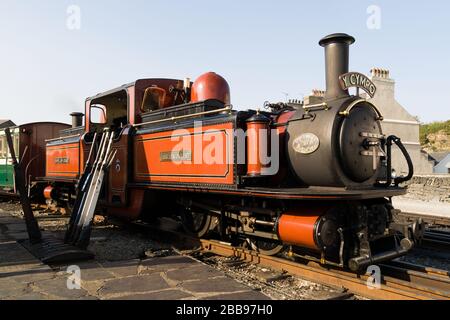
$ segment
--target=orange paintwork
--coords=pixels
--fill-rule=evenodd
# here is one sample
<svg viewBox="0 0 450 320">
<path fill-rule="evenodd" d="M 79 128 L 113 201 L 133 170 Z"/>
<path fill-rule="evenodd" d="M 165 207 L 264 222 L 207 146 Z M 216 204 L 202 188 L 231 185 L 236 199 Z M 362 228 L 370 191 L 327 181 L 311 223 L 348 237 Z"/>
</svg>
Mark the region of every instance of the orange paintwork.
<svg viewBox="0 0 450 320">
<path fill-rule="evenodd" d="M 52 193 L 54 189 L 52 186 L 47 186 L 44 190 L 44 195 L 45 199 L 52 199 Z"/>
<path fill-rule="evenodd" d="M 294 114 L 296 112 L 292 111 L 288 111 L 280 114 L 276 120 L 276 124 L 277 122 L 279 124 L 276 129 L 277 129 L 277 133 L 280 135 L 284 135 L 285 131 L 286 131 L 287 123 Z"/>
<path fill-rule="evenodd" d="M 265 134 L 268 135 L 268 123 L 260 122 L 248 122 L 247 125 L 247 175 L 252 176 L 262 175 L 262 170 L 265 166 L 261 160 L 261 152 L 260 147 L 262 147 L 262 143 L 268 144 L 269 140 L 267 136 L 265 143 L 263 139 L 263 132 L 260 131 L 265 129 Z"/>
<path fill-rule="evenodd" d="M 179 130 L 137 135 L 134 144 L 134 156 L 135 180 L 139 182 L 155 182 L 215 184 L 234 184 L 234 147 L 233 122 L 215 125 L 205 126 L 200 129 L 191 128 Z M 207 155 L 213 155 L 212 159 Z M 174 132 L 174 138 L 171 137 Z"/>
<path fill-rule="evenodd" d="M 46 147 L 46 176 L 57 177 L 63 177 L 78 178 L 80 171 L 80 156 L 79 143 L 72 143 L 68 144 Z"/>
</svg>

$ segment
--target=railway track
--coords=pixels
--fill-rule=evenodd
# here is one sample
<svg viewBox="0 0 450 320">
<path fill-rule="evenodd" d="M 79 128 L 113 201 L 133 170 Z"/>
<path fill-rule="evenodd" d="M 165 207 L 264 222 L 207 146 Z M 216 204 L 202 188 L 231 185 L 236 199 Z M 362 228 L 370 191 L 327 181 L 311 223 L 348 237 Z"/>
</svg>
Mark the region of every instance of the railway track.
<svg viewBox="0 0 450 320">
<path fill-rule="evenodd" d="M 158 239 L 163 239 L 181 244 L 185 247 L 197 246 L 204 252 L 229 257 L 233 257 L 243 262 L 258 264 L 262 266 L 289 273 L 310 281 L 337 288 L 344 289 L 354 294 L 372 299 L 405 300 L 422 300 L 439 299 L 450 300 L 450 275 L 448 271 L 430 268 L 403 262 L 395 262 L 379 265 L 381 269 L 380 285 L 376 288 L 368 284 L 369 275 L 360 274 L 338 269 L 326 268 L 315 262 L 307 262 L 295 261 L 282 257 L 268 256 L 262 255 L 255 251 L 233 246 L 229 243 L 213 240 L 193 238 L 186 234 L 177 230 L 173 226 L 168 229 L 159 228 L 142 222 L 132 224 L 144 229 L 146 233 Z"/>
<path fill-rule="evenodd" d="M 406 269 L 401 267 L 396 267 L 389 265 L 382 265 L 382 274 L 386 272 L 390 275 L 382 275 L 380 287 L 376 288 L 367 285 L 368 276 L 335 269 L 328 269 L 321 266 L 316 263 L 310 263 L 304 264 L 277 257 L 260 255 L 256 252 L 234 247 L 229 244 L 211 240 L 203 240 L 202 238 L 201 243 L 203 250 L 226 256 L 232 256 L 237 257 L 243 261 L 260 264 L 272 268 L 276 270 L 285 271 L 311 281 L 334 287 L 340 287 L 348 290 L 355 294 L 374 299 L 413 300 L 444 299 L 450 299 L 450 279 L 448 273 L 440 272 L 433 273 Z"/>
<path fill-rule="evenodd" d="M 425 223 L 426 227 L 423 240 L 421 247 L 428 248 L 443 249 L 448 250 L 450 247 L 450 217 L 436 216 L 416 213 L 402 212 L 398 212 L 396 215 L 397 218 L 406 221 L 413 221 L 419 218 Z"/>
<path fill-rule="evenodd" d="M 395 215 L 399 218 L 408 221 L 413 221 L 419 218 L 421 218 L 425 224 L 429 226 L 433 226 L 450 227 L 450 219 L 449 217 L 437 216 L 415 213 L 403 212 L 399 212 Z"/>
<path fill-rule="evenodd" d="M 378 288 L 368 285 L 368 275 L 355 273 L 338 269 L 326 268 L 315 262 L 295 261 L 282 257 L 266 256 L 254 251 L 234 246 L 230 244 L 216 240 L 196 239 L 179 230 L 179 226 L 176 222 L 157 225 L 140 222 L 134 222 L 129 226 L 136 227 L 142 232 L 156 240 L 162 240 L 176 244 L 185 249 L 196 247 L 203 251 L 222 256 L 233 257 L 243 262 L 258 264 L 276 270 L 283 271 L 307 280 L 328 286 L 343 289 L 349 294 L 353 294 L 373 299 L 414 300 L 443 299 L 450 300 L 450 275 L 448 271 L 431 268 L 400 261 L 395 261 L 379 265 L 381 269 L 381 281 Z M 448 233 L 437 230 L 429 229 L 426 233 L 423 246 L 420 250 L 426 250 L 431 243 L 434 249 L 444 248 L 448 252 L 450 240 Z M 57 216 L 38 217 L 38 220 L 63 220 L 68 218 Z"/>
<path fill-rule="evenodd" d="M 421 247 L 423 247 L 438 250 L 444 250 L 448 251 L 450 247 L 450 229 L 445 230 L 430 228 L 428 228 L 425 232 L 424 237 L 422 241 Z"/>
</svg>

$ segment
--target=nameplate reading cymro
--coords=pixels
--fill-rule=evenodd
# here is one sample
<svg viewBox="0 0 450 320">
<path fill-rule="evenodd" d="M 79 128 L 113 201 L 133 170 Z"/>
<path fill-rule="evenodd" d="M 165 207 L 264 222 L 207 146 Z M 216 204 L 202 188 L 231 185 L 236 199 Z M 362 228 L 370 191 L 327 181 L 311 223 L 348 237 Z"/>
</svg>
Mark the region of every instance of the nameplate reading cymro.
<svg viewBox="0 0 450 320">
<path fill-rule="evenodd" d="M 339 76 L 340 83 L 343 90 L 346 90 L 351 87 L 357 87 L 363 89 L 372 99 L 375 94 L 376 90 L 376 86 L 375 85 L 368 77 L 363 74 L 356 72 L 350 72 Z"/>
</svg>

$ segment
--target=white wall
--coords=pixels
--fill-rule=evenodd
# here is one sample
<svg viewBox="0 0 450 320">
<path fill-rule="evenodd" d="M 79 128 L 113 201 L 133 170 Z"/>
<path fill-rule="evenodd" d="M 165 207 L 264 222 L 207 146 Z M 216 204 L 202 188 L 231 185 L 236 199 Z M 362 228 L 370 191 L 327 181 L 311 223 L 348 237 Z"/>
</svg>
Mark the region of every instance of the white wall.
<svg viewBox="0 0 450 320">
<path fill-rule="evenodd" d="M 420 126 L 419 122 L 404 108 L 395 100 L 395 82 L 393 79 L 375 76 L 372 76 L 371 79 L 377 87 L 375 95 L 370 101 L 379 109 L 385 120 L 381 123 L 384 135 L 395 135 L 401 138 L 413 162 L 415 174 L 429 174 L 433 173 L 433 163 L 425 156 L 420 152 L 419 130 Z M 393 168 L 399 173 L 404 175 L 407 171 L 407 164 L 403 156 L 398 148 L 394 146 L 393 151 Z"/>
</svg>

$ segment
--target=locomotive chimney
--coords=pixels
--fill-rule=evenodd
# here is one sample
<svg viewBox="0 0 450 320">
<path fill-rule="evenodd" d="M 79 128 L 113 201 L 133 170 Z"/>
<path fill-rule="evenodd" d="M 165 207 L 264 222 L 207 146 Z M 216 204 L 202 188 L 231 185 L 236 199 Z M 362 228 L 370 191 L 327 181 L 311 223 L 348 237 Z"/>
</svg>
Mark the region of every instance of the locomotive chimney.
<svg viewBox="0 0 450 320">
<path fill-rule="evenodd" d="M 339 80 L 339 76 L 348 72 L 349 66 L 349 46 L 355 42 L 355 39 L 347 34 L 343 33 L 335 33 L 324 37 L 319 41 L 319 45 L 325 48 L 325 58 L 326 80 L 326 86 L 325 99 L 334 99 L 348 96 L 348 90 L 343 90 L 340 85 Z"/>
<path fill-rule="evenodd" d="M 79 112 L 74 112 L 69 115 L 72 117 L 72 128 L 74 128 L 82 126 L 82 121 L 84 114 Z"/>
</svg>

